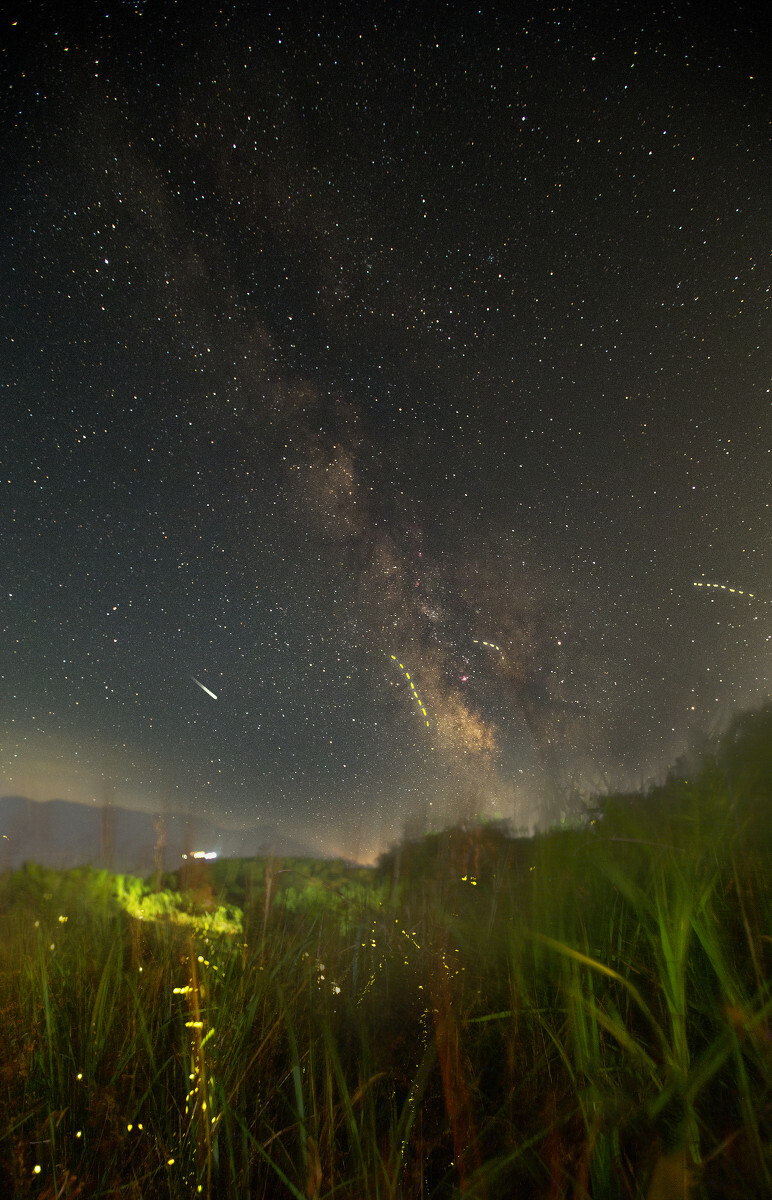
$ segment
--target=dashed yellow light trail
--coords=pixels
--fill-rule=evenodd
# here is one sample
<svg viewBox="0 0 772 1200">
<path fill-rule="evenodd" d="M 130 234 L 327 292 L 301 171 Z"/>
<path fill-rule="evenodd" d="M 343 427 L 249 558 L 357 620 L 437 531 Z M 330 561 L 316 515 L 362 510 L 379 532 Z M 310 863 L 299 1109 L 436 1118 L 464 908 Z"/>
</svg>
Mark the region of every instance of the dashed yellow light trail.
<svg viewBox="0 0 772 1200">
<path fill-rule="evenodd" d="M 752 593 L 727 585 L 716 583 L 708 583 L 695 581 L 693 587 L 720 590 L 754 600 L 758 603 L 768 603 L 768 601 L 759 599 Z"/>
<path fill-rule="evenodd" d="M 389 656 L 397 665 L 404 675 L 410 686 L 413 695 L 418 704 L 425 719 L 427 728 L 429 727 L 429 722 L 426 711 L 419 697 L 414 684 L 408 671 L 402 663 L 393 654 Z"/>
<path fill-rule="evenodd" d="M 472 638 L 473 644 L 481 645 L 495 650 L 499 652 L 503 656 L 503 652 L 500 646 L 488 641 L 475 639 Z"/>
</svg>

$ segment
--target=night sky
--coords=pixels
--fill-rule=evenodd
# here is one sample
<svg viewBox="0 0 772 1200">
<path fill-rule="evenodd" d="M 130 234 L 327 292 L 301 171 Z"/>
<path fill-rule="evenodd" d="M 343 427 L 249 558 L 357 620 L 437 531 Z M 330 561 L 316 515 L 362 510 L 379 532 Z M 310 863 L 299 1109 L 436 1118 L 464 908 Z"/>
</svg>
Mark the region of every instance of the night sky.
<svg viewBox="0 0 772 1200">
<path fill-rule="evenodd" d="M 481 813 L 528 827 L 560 818 L 571 792 L 645 785 L 708 731 L 769 696 L 772 667 L 770 229 L 770 84 L 763 31 L 743 4 L 630 6 L 380 4 L 85 3 L 21 5 L 0 29 L 3 155 L 0 179 L 1 619 L 0 794 L 200 813 L 227 825 L 271 824 L 319 849 L 366 860 L 407 831 Z"/>
</svg>

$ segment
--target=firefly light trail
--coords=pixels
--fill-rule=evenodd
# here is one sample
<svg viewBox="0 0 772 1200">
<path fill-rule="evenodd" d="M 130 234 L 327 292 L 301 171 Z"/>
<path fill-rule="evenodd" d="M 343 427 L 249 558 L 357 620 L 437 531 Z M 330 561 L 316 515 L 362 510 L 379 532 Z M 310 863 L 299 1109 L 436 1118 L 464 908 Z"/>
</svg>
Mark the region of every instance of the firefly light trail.
<svg viewBox="0 0 772 1200">
<path fill-rule="evenodd" d="M 398 666 L 403 673 L 410 686 L 415 699 L 417 702 L 426 721 L 427 729 L 429 726 L 429 722 L 426 710 L 418 695 L 413 682 L 409 673 L 402 663 L 398 662 L 395 655 L 390 655 L 390 657 Z"/>
<path fill-rule="evenodd" d="M 696 582 L 692 586 L 699 588 L 705 588 L 724 591 L 754 600 L 758 603 L 769 603 L 765 600 L 760 600 L 752 593 L 723 584 Z"/>
</svg>

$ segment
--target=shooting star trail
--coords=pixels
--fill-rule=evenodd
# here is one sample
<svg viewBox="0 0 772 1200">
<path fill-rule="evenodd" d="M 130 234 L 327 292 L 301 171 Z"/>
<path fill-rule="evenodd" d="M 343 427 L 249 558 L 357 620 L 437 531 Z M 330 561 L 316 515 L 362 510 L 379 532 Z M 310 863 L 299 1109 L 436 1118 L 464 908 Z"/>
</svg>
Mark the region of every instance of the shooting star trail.
<svg viewBox="0 0 772 1200">
<path fill-rule="evenodd" d="M 192 677 L 190 678 L 209 696 L 214 700 L 217 700 L 217 695 L 213 692 L 196 678 Z"/>
</svg>

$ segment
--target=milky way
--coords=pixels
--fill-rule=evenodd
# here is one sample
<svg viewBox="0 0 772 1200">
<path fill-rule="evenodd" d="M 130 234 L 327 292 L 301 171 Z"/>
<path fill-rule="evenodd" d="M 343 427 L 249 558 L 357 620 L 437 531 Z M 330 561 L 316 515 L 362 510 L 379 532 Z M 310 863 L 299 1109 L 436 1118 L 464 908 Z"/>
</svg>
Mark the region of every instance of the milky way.
<svg viewBox="0 0 772 1200">
<path fill-rule="evenodd" d="M 235 824 L 269 821 L 313 847 L 369 858 L 402 833 L 481 813 L 528 827 L 559 819 L 581 792 L 644 785 L 701 736 L 770 694 L 770 570 L 769 81 L 761 31 L 728 15 L 711 23 L 698 5 L 611 14 L 552 6 L 516 20 L 509 7 L 408 9 L 280 4 L 273 9 L 84 4 L 79 16 L 21 15 L 2 34 L 4 165 L 2 184 L 3 590 L 2 793 L 198 812 Z"/>
</svg>

